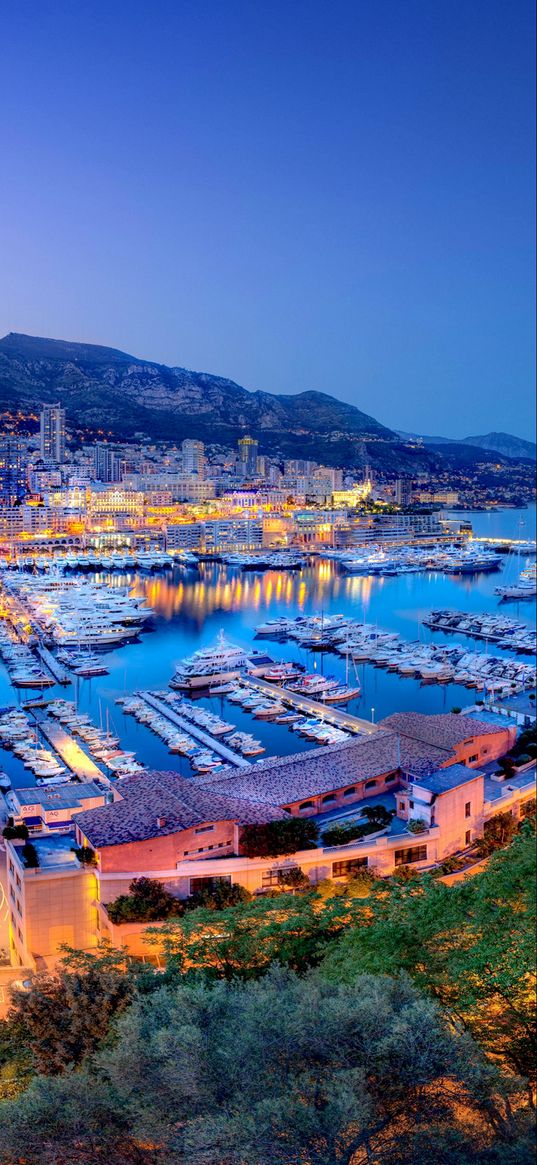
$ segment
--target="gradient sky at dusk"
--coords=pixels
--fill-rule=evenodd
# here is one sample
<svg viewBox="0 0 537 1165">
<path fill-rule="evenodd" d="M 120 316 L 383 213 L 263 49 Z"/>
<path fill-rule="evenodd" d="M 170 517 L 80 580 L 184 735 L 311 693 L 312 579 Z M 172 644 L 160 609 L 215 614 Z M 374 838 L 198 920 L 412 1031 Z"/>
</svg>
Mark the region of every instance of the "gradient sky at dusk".
<svg viewBox="0 0 537 1165">
<path fill-rule="evenodd" d="M 149 0 L 6 1 L 0 45 L 0 335 L 11 330 L 112 345 L 151 359 L 229 376 L 248 387 L 286 393 L 314 387 L 352 402 L 391 427 L 455 436 L 499 430 L 532 436 L 534 279 L 533 274 L 533 3 L 528 0 Z"/>
</svg>

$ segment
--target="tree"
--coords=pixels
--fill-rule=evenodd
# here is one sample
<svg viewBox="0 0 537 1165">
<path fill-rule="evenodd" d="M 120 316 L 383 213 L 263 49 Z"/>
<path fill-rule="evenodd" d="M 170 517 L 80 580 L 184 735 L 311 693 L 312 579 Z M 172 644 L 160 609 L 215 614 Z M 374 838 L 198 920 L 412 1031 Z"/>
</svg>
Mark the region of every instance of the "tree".
<svg viewBox="0 0 537 1165">
<path fill-rule="evenodd" d="M 112 902 L 108 903 L 106 908 L 111 921 L 116 924 L 135 921 L 146 922 L 163 920 L 173 915 L 181 915 L 184 911 L 184 904 L 167 890 L 160 881 L 143 876 L 132 881 L 129 888 L 129 894 L 121 895 Z"/>
<path fill-rule="evenodd" d="M 260 982 L 181 985 L 139 999 L 119 1018 L 114 1041 L 80 1073 L 32 1084 L 25 1096 L 3 1106 L 0 1136 L 0 1163 L 8 1165 L 15 1159 L 34 1165 L 84 1165 L 108 1159 L 123 1165 L 289 1165 L 347 1165 L 368 1161 L 394 1165 L 420 1160 L 424 1165 L 443 1164 L 448 1149 L 457 1165 L 482 1160 L 495 1145 L 505 1149 L 505 1160 L 523 1144 L 524 1132 L 511 1117 L 501 1078 L 485 1064 L 474 1042 L 448 1025 L 433 1000 L 423 999 L 408 981 L 364 974 L 351 985 L 326 982 L 317 971 L 302 977 L 275 967 Z"/>
<path fill-rule="evenodd" d="M 535 1073 L 535 843 L 532 827 L 527 823 L 508 849 L 493 855 L 484 872 L 449 886 L 424 875 L 405 883 L 374 884 L 367 902 L 368 915 L 360 918 L 361 925 L 350 927 L 329 949 L 323 965 L 326 974 L 338 981 L 350 982 L 361 973 L 409 974 L 419 987 L 439 1000 L 455 1023 L 465 1025 L 491 1058 L 534 1083 Z"/>
<path fill-rule="evenodd" d="M 484 836 L 476 840 L 476 847 L 480 856 L 485 857 L 509 845 L 512 841 L 517 831 L 517 823 L 512 814 L 508 811 L 496 815 L 484 825 Z"/>
<path fill-rule="evenodd" d="M 36 975 L 28 992 L 13 991 L 13 1001 L 4 1031 L 4 1064 L 8 1061 L 11 1053 L 23 1058 L 33 1069 L 46 1075 L 64 1072 L 70 1065 L 80 1064 L 87 1055 L 95 1050 L 107 1034 L 112 1020 L 131 1000 L 137 987 L 147 973 L 142 965 L 104 944 L 93 955 L 69 951 L 56 973 Z"/>
<path fill-rule="evenodd" d="M 243 827 L 241 834 L 241 851 L 248 857 L 264 856 L 275 857 L 317 847 L 319 831 L 316 821 L 289 816 L 278 820 L 262 824 L 254 824 Z"/>
</svg>

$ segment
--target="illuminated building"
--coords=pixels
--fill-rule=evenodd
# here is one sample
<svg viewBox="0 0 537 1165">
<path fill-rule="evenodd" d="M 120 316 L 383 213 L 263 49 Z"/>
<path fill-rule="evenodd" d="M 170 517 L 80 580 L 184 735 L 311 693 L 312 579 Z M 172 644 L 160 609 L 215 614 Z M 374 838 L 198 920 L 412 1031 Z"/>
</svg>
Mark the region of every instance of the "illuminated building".
<svg viewBox="0 0 537 1165">
<path fill-rule="evenodd" d="M 244 479 L 251 479 L 257 476 L 258 441 L 248 436 L 246 436 L 238 440 L 239 464 L 239 474 Z"/>
<path fill-rule="evenodd" d="M 27 492 L 27 475 L 26 452 L 22 442 L 15 435 L 8 434 L 0 439 L 0 503 L 7 506 L 12 506 L 22 501 Z"/>
<path fill-rule="evenodd" d="M 93 459 L 93 467 L 95 480 L 105 483 L 117 483 L 122 480 L 125 464 L 124 460 L 117 451 L 111 448 L 108 444 L 102 443 L 98 443 L 94 446 Z"/>
<path fill-rule="evenodd" d="M 185 475 L 196 474 L 199 478 L 203 478 L 205 473 L 205 446 L 201 441 L 188 439 L 182 442 L 181 450 L 182 456 L 182 467 Z"/>
<path fill-rule="evenodd" d="M 44 462 L 62 464 L 65 460 L 65 410 L 58 404 L 53 405 L 43 405 L 40 414 L 40 455 Z"/>
</svg>

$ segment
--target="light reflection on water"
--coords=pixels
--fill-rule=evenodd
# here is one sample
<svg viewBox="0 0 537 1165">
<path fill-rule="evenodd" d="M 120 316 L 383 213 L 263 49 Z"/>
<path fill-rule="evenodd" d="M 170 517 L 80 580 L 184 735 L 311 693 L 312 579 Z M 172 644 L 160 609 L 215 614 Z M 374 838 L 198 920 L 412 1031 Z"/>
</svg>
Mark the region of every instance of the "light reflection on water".
<svg viewBox="0 0 537 1165">
<path fill-rule="evenodd" d="M 187 762 L 169 754 L 165 746 L 144 727 L 122 714 L 115 702 L 117 696 L 142 687 L 158 689 L 168 683 L 179 660 L 203 644 L 213 643 L 221 627 L 230 641 L 250 646 L 254 641 L 256 624 L 278 615 L 346 613 L 400 634 L 409 641 L 445 641 L 440 633 L 432 636 L 420 621 L 433 606 L 475 611 L 498 611 L 535 625 L 534 603 L 500 605 L 494 589 L 504 578 L 511 582 L 524 564 L 506 557 L 501 573 L 449 577 L 436 572 L 376 578 L 345 574 L 332 560 L 317 561 L 302 572 L 244 572 L 216 563 L 202 563 L 199 569 L 178 568 L 155 575 L 93 575 L 114 588 L 132 586 L 136 594 L 144 595 L 156 614 L 153 630 L 142 634 L 139 641 L 107 655 L 110 675 L 76 682 L 76 687 L 48 689 L 47 695 L 60 695 L 73 700 L 98 723 L 111 723 L 124 746 L 135 750 L 142 761 L 152 766 L 191 773 Z M 377 720 L 396 710 L 446 711 L 472 702 L 472 692 L 454 685 L 421 685 L 419 681 L 403 678 L 368 664 L 360 664 L 354 672 L 362 687 L 361 695 L 348 708 L 352 713 Z M 244 730 L 254 732 L 272 755 L 312 747 L 287 728 L 256 720 L 219 697 L 211 698 L 211 707 Z M 308 653 L 293 643 L 262 642 L 274 659 L 298 659 L 308 667 L 345 679 L 345 662 L 334 654 Z M 10 753 L 0 753 L 0 766 L 8 771 L 14 784 L 32 784 L 32 777 Z M 0 704 L 19 702 L 29 697 L 14 692 L 4 670 L 0 667 Z M 476 642 L 457 635 L 448 642 L 464 642 L 468 650 L 482 650 Z"/>
</svg>

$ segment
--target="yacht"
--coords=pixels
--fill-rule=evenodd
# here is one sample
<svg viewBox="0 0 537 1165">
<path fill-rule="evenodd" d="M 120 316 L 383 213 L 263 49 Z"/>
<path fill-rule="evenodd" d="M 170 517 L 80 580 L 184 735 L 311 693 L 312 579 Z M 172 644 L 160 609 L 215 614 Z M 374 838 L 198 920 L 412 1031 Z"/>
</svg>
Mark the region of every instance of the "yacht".
<svg viewBox="0 0 537 1165">
<path fill-rule="evenodd" d="M 266 658 L 259 653 L 247 653 L 245 649 L 227 642 L 221 630 L 215 646 L 200 648 L 187 658 L 177 667 L 170 686 L 174 688 L 185 689 L 207 688 L 212 685 L 239 678 L 251 666 L 256 666 L 256 658 Z"/>
</svg>

